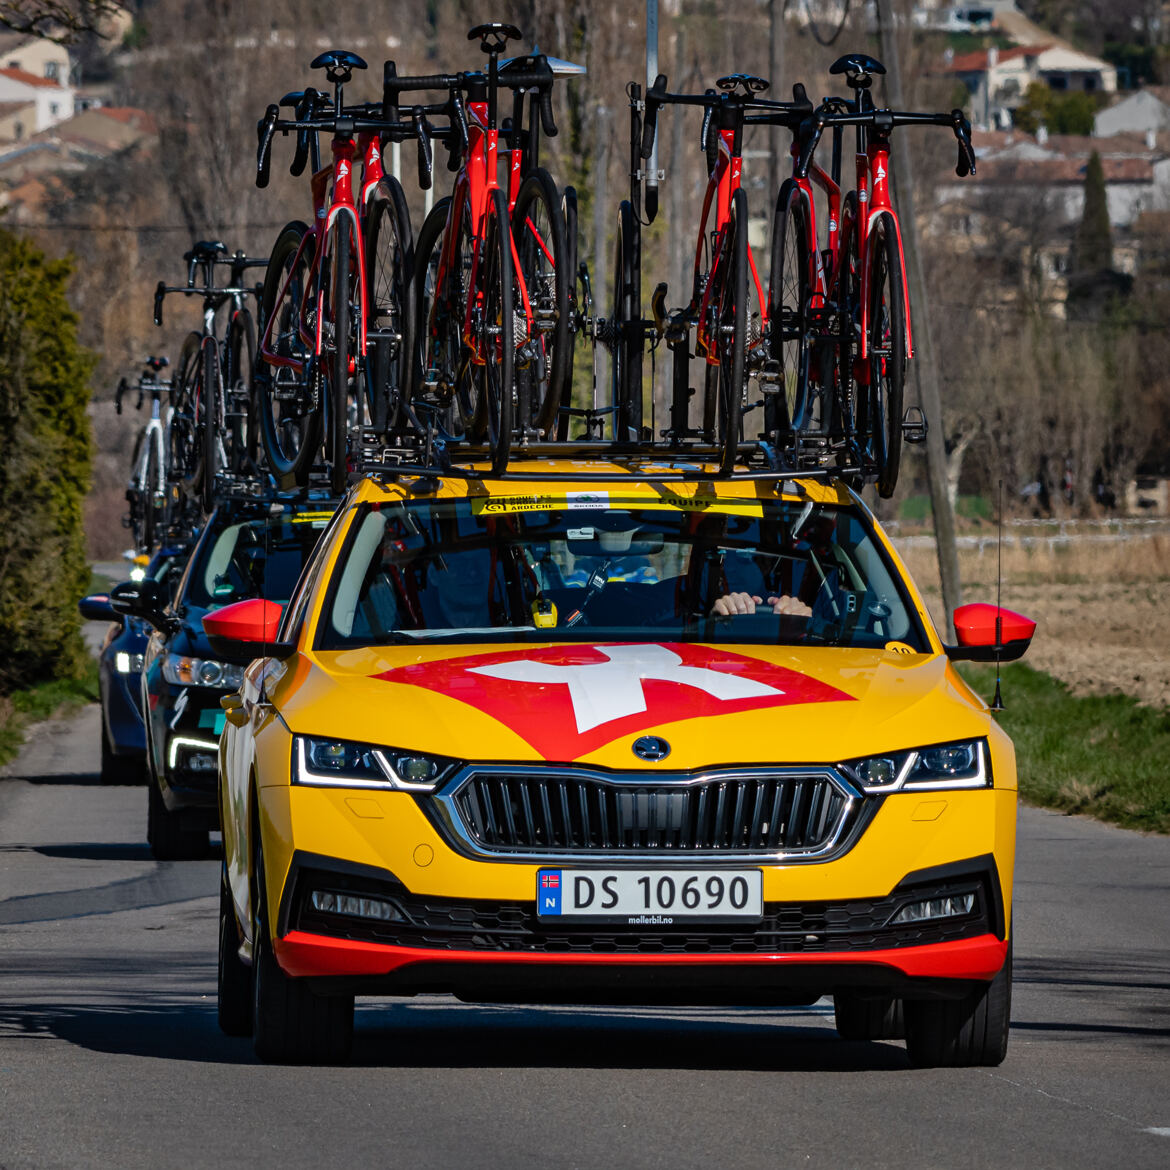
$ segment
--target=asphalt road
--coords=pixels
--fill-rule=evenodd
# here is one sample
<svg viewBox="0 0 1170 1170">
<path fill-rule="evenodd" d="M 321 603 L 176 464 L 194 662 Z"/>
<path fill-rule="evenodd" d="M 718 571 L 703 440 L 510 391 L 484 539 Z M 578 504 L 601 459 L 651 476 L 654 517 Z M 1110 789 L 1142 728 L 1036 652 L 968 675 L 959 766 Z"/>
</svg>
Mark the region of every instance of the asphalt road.
<svg viewBox="0 0 1170 1170">
<path fill-rule="evenodd" d="M 359 1003 L 354 1066 L 322 1070 L 260 1066 L 246 1041 L 224 1039 L 215 1022 L 217 862 L 156 864 L 145 846 L 146 791 L 97 784 L 98 711 L 92 707 L 68 722 L 44 727 L 0 784 L 0 1170 L 22 1167 L 255 1166 L 552 1167 L 785 1167 L 1170 1166 L 1170 843 L 1035 810 L 1022 811 L 1017 876 L 1013 1029 L 1007 1062 L 993 1070 L 914 1071 L 897 1043 L 843 1043 L 833 1030 L 830 1004 L 797 1011 L 621 1010 L 471 1007 L 437 997 Z"/>
</svg>

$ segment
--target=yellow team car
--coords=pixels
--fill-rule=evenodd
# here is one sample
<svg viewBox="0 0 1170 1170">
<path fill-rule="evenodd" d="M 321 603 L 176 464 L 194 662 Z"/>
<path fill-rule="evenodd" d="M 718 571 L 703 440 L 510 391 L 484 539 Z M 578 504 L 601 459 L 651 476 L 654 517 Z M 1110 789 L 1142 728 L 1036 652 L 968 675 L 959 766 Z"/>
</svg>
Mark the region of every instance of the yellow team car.
<svg viewBox="0 0 1170 1170">
<path fill-rule="evenodd" d="M 220 808 L 225 857 L 220 910 L 219 1021 L 229 1035 L 251 1034 L 263 1060 L 342 1061 L 352 1042 L 354 996 L 449 992 L 466 1001 L 792 1005 L 834 996 L 837 1030 L 848 1039 L 904 1038 L 917 1065 L 1000 1063 L 1008 1040 L 1016 773 L 1012 744 L 950 664 L 953 658 L 1019 657 L 1034 624 L 991 606 L 966 606 L 955 616 L 962 646 L 944 647 L 897 554 L 849 487 L 812 480 L 654 481 L 653 468 L 610 465 L 611 482 L 572 477 L 573 465 L 530 462 L 523 481 L 366 478 L 354 487 L 322 537 L 288 606 L 246 600 L 203 619 L 217 652 L 249 664 L 240 693 L 223 699 L 228 721 L 220 745 Z"/>
</svg>

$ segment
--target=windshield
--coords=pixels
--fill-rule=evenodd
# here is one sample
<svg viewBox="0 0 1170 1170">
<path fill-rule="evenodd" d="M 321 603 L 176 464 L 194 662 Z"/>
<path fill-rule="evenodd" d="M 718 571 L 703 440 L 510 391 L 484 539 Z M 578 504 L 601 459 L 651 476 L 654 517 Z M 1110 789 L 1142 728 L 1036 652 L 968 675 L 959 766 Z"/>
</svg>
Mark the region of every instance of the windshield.
<svg viewBox="0 0 1170 1170">
<path fill-rule="evenodd" d="M 184 598 L 186 604 L 211 610 L 245 599 L 263 597 L 283 604 L 289 600 L 303 566 L 332 513 L 286 512 L 279 515 L 242 519 L 227 525 L 201 544 L 187 582 Z"/>
<path fill-rule="evenodd" d="M 697 507 L 694 501 L 611 501 L 570 494 L 565 498 L 478 499 L 366 505 L 359 513 L 337 564 L 317 642 L 319 650 L 374 644 L 441 641 L 660 640 L 822 644 L 881 648 L 893 640 L 923 652 L 929 647 L 895 574 L 867 528 L 853 511 L 798 501 L 730 501 Z"/>
</svg>

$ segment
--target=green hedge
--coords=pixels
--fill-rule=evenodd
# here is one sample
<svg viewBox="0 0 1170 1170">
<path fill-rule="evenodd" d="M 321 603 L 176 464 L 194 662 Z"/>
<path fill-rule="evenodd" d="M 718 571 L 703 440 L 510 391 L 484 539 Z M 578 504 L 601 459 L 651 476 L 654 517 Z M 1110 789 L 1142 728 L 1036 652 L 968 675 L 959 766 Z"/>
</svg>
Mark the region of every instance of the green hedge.
<svg viewBox="0 0 1170 1170">
<path fill-rule="evenodd" d="M 95 356 L 77 343 L 77 316 L 70 308 L 66 296 L 72 261 L 51 259 L 25 237 L 0 228 L 0 647 L 0 696 L 48 679 L 80 677 L 86 667 L 77 604 L 90 579 L 83 534 L 83 503 L 90 484 L 92 437 L 86 409 Z"/>
</svg>

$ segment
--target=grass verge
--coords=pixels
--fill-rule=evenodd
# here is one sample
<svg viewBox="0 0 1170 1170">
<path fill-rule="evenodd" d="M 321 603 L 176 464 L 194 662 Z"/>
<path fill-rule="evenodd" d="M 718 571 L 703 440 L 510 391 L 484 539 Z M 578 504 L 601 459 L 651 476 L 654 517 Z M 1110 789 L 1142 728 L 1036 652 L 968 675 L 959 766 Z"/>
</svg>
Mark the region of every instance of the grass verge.
<svg viewBox="0 0 1170 1170">
<path fill-rule="evenodd" d="M 1016 745 L 1020 795 L 1030 803 L 1071 813 L 1090 815 L 1126 828 L 1170 834 L 1170 711 L 1141 706 L 1127 695 L 1073 696 L 1060 681 L 1020 663 L 1004 667 L 1002 693 L 1007 708 L 998 718 Z M 964 666 L 963 673 L 974 690 L 989 700 L 994 692 L 995 668 Z"/>
<path fill-rule="evenodd" d="M 98 667 L 96 659 L 88 658 L 85 675 L 77 679 L 52 680 L 0 698 L 0 765 L 6 764 L 15 758 L 24 742 L 24 731 L 29 725 L 99 700 Z"/>
</svg>

